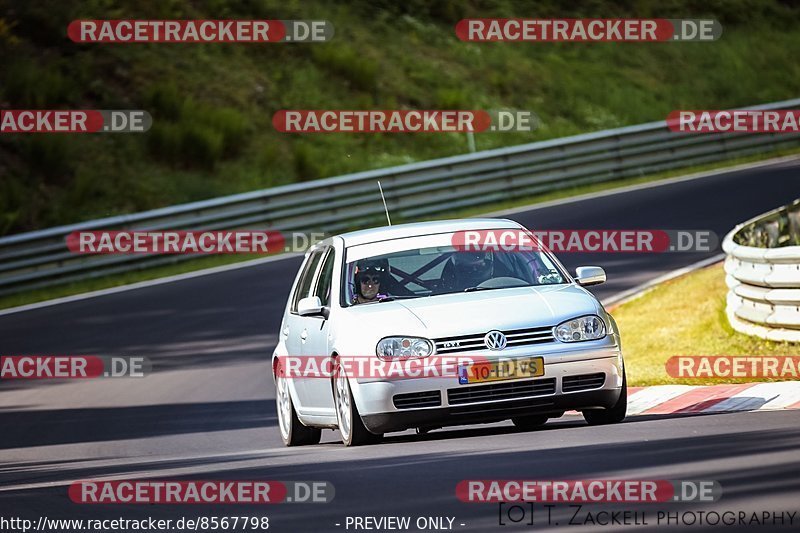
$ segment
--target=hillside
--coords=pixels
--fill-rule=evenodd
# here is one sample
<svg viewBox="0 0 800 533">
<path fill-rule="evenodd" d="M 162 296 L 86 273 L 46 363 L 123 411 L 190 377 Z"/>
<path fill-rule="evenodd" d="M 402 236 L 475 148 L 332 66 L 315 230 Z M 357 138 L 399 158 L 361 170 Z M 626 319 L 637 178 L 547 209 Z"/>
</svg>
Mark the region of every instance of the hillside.
<svg viewBox="0 0 800 533">
<path fill-rule="evenodd" d="M 95 0 L 84 2 L 0 2 L 0 108 L 148 109 L 154 119 L 153 129 L 143 134 L 45 135 L 0 135 L 0 235 L 334 175 L 467 152 L 464 134 L 281 134 L 270 123 L 275 110 L 332 108 L 525 109 L 538 113 L 543 126 L 533 134 L 476 134 L 478 150 L 660 119 L 675 108 L 725 108 L 800 96 L 800 8 L 777 0 L 624 2 L 570 1 L 570 16 L 611 17 L 717 18 L 725 29 L 721 39 L 711 43 L 463 43 L 455 37 L 453 25 L 463 17 L 564 17 L 555 1 L 537 3 L 509 1 L 394 2 L 361 0 L 339 5 L 319 0 L 251 1 L 218 0 L 203 2 L 186 0 L 126 2 Z M 123 45 L 75 44 L 66 38 L 67 24 L 77 18 L 328 19 L 337 28 L 334 41 L 322 44 L 151 44 Z"/>
</svg>

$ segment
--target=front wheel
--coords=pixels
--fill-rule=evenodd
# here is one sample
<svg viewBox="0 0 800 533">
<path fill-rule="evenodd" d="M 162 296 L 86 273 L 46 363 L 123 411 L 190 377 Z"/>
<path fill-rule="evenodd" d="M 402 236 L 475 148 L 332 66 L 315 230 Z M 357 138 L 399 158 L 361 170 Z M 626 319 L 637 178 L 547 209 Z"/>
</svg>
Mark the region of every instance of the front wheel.
<svg viewBox="0 0 800 533">
<path fill-rule="evenodd" d="M 616 403 L 611 408 L 599 410 L 589 410 L 583 411 L 583 415 L 586 421 L 589 425 L 601 425 L 612 424 L 621 422 L 625 419 L 627 410 L 627 384 L 625 371 L 623 367 L 623 381 L 620 396 Z"/>
<path fill-rule="evenodd" d="M 364 425 L 354 401 L 348 379 L 341 364 L 337 361 L 334 382 L 334 396 L 338 425 L 342 440 L 345 446 L 356 446 L 380 442 L 383 436 L 382 434 L 377 435 L 368 431 Z"/>
<path fill-rule="evenodd" d="M 294 446 L 318 444 L 321 439 L 321 429 L 305 426 L 300 421 L 293 406 L 289 389 L 288 379 L 283 374 L 282 367 L 278 366 L 275 377 L 276 383 L 276 403 L 279 427 L 282 439 L 286 446 Z"/>
</svg>

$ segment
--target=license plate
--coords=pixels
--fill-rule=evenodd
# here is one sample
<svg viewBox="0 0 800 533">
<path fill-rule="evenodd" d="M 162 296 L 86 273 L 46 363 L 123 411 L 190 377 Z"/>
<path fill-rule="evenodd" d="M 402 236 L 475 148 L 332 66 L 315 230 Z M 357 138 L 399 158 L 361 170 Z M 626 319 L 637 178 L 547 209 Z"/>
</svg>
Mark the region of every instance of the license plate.
<svg viewBox="0 0 800 533">
<path fill-rule="evenodd" d="M 544 364 L 542 356 L 516 359 L 505 359 L 489 362 L 481 362 L 458 366 L 458 376 L 460 384 L 470 384 L 544 376 Z"/>
</svg>

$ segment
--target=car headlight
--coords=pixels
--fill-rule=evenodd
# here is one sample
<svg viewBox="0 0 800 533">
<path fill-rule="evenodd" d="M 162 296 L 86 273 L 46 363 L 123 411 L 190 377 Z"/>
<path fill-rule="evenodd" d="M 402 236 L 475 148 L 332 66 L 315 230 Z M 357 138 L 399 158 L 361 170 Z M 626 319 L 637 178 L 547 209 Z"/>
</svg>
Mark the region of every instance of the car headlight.
<svg viewBox="0 0 800 533">
<path fill-rule="evenodd" d="M 600 339 L 606 336 L 606 327 L 604 322 L 599 316 L 593 315 L 587 315 L 563 322 L 555 327 L 553 330 L 554 337 L 559 341 L 564 342 L 576 342 Z"/>
<path fill-rule="evenodd" d="M 433 343 L 427 339 L 415 337 L 387 337 L 379 341 L 377 348 L 377 354 L 380 359 L 385 360 L 398 359 L 403 358 L 407 359 L 412 358 L 423 358 L 433 354 Z"/>
</svg>

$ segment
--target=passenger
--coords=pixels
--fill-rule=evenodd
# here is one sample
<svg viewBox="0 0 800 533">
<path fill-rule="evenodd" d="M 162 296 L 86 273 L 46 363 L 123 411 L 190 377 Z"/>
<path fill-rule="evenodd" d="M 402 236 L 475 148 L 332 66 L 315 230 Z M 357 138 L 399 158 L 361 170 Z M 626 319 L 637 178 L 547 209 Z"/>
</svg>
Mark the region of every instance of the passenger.
<svg viewBox="0 0 800 533">
<path fill-rule="evenodd" d="M 354 282 L 356 295 L 352 304 L 357 304 L 377 301 L 388 295 L 380 293 L 381 285 L 389 271 L 388 262 L 383 261 L 366 260 L 357 262 L 354 275 Z"/>
</svg>

